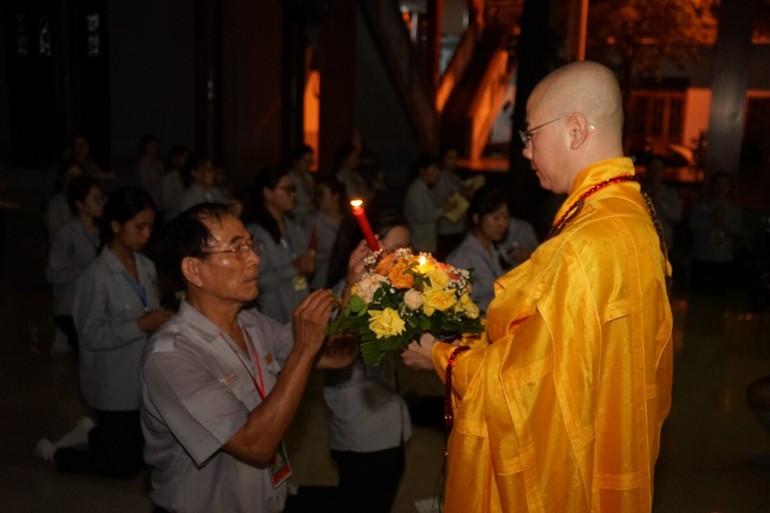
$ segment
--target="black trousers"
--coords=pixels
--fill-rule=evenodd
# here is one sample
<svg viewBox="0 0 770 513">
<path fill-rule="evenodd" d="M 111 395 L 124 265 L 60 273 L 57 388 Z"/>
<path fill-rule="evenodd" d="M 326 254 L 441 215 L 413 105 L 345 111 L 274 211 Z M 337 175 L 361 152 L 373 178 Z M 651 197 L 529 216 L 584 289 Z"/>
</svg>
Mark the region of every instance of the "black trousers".
<svg viewBox="0 0 770 513">
<path fill-rule="evenodd" d="M 346 451 L 331 451 L 332 456 L 338 465 L 340 512 L 345 513 L 389 513 L 392 509 L 400 481 L 403 475 L 405 464 L 405 453 L 403 444 L 395 448 L 375 452 L 361 453 Z"/>
<path fill-rule="evenodd" d="M 326 487 L 300 486 L 297 495 L 288 495 L 283 513 L 339 513 L 337 492 L 337 488 L 333 487 Z M 157 505 L 152 513 L 172 513 L 167 510 Z"/>
<path fill-rule="evenodd" d="M 130 479 L 137 476 L 144 467 L 142 452 L 144 439 L 141 431 L 139 411 L 106 411 L 96 410 L 97 424 L 89 433 L 88 449 L 68 448 L 59 448 L 54 455 L 54 460 L 60 472 Z"/>
<path fill-rule="evenodd" d="M 79 348 L 79 342 L 75 325 L 72 316 L 68 315 L 62 315 L 58 316 L 54 316 L 53 321 L 55 325 L 62 333 L 66 335 L 68 344 L 73 350 L 77 352 Z"/>
</svg>

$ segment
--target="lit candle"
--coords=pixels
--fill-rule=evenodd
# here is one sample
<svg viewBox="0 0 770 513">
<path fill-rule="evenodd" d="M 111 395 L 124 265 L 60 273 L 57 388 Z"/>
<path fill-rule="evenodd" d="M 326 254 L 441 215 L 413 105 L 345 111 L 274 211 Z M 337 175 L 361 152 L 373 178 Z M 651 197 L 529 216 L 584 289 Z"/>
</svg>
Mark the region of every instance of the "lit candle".
<svg viewBox="0 0 770 513">
<path fill-rule="evenodd" d="M 379 251 L 379 244 L 374 235 L 363 208 L 363 201 L 359 199 L 355 199 L 350 201 L 353 213 L 357 220 L 369 247 L 373 251 Z"/>
</svg>

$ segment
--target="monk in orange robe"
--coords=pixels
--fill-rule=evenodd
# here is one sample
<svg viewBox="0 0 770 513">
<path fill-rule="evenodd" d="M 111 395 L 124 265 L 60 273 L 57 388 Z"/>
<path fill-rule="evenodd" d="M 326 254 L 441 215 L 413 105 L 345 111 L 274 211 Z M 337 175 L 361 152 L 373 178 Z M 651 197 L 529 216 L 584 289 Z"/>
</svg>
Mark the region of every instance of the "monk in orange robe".
<svg viewBox="0 0 770 513">
<path fill-rule="evenodd" d="M 556 217 L 549 238 L 532 254 L 531 259 L 496 281 L 495 297 L 489 307 L 487 330 L 480 345 L 465 350 L 426 335 L 402 354 L 408 365 L 434 369 L 445 379 L 449 371 L 455 403 L 453 429 L 449 439 L 445 513 L 537 512 L 542 513 L 651 512 L 654 468 L 658 454 L 661 428 L 671 406 L 672 356 L 672 318 L 667 290 L 670 268 L 652 208 L 648 207 L 633 176 L 635 166 L 622 154 L 622 106 L 618 83 L 610 70 L 596 63 L 580 61 L 556 70 L 535 87 L 527 105 L 528 130 L 520 134 L 525 145 L 524 152 L 544 189 L 569 195 Z"/>
</svg>

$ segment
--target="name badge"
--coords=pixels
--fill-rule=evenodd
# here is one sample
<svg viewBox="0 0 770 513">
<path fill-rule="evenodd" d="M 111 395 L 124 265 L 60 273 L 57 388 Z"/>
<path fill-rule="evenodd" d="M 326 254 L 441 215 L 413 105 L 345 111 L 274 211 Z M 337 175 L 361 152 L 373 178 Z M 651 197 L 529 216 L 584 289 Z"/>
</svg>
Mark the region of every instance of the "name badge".
<svg viewBox="0 0 770 513">
<path fill-rule="evenodd" d="M 295 275 L 293 282 L 294 288 L 297 292 L 298 291 L 304 290 L 308 288 L 308 283 L 304 275 Z"/>
<path fill-rule="evenodd" d="M 287 455 L 284 443 L 282 441 L 279 446 L 273 463 L 270 468 L 272 483 L 274 488 L 278 488 L 283 483 L 291 476 L 292 472 L 291 466 Z"/>
</svg>

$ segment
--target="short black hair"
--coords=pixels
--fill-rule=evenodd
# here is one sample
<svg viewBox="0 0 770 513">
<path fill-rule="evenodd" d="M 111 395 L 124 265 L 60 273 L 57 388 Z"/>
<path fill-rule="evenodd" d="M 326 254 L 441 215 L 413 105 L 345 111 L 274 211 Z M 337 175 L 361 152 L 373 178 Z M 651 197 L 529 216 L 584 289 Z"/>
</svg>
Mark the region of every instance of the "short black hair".
<svg viewBox="0 0 770 513">
<path fill-rule="evenodd" d="M 200 258 L 204 256 L 204 248 L 214 239 L 204 220 L 214 219 L 221 223 L 223 217 L 232 216 L 232 213 L 227 205 L 219 203 L 201 203 L 186 210 L 166 224 L 160 237 L 157 255 L 159 265 L 166 274 L 181 284 L 186 283 L 181 270 L 181 263 L 184 258 L 189 257 Z"/>
<path fill-rule="evenodd" d="M 95 187 L 101 188 L 101 184 L 97 179 L 90 176 L 82 175 L 71 180 L 66 189 L 67 199 L 68 205 L 73 216 L 78 214 L 77 202 L 83 202 L 88 195 L 91 189 Z"/>
<path fill-rule="evenodd" d="M 305 155 L 309 154 L 313 155 L 314 153 L 313 148 L 306 144 L 302 144 L 297 146 L 292 149 L 289 156 L 292 163 L 302 159 Z"/>
<path fill-rule="evenodd" d="M 419 176 L 420 171 L 428 168 L 434 165 L 440 166 L 440 162 L 437 156 L 432 153 L 427 152 L 419 154 L 412 166 L 412 176 L 415 177 Z"/>
<path fill-rule="evenodd" d="M 494 188 L 488 185 L 482 187 L 475 192 L 472 198 L 468 209 L 468 213 L 472 220 L 472 215 L 479 215 L 479 220 L 484 216 L 495 212 L 503 206 L 508 204 L 508 200 L 506 194 L 498 188 Z"/>
<path fill-rule="evenodd" d="M 60 161 L 55 172 L 55 191 L 58 192 L 65 190 L 65 176 L 68 170 L 73 167 L 77 167 L 81 170 L 81 174 L 86 173 L 83 164 L 75 159 L 71 158 Z"/>
<path fill-rule="evenodd" d="M 143 188 L 132 186 L 126 186 L 117 189 L 111 193 L 106 204 L 101 220 L 100 237 L 104 245 L 110 242 L 114 236 L 114 232 L 111 228 L 111 223 L 114 221 L 122 224 L 130 220 L 140 213 L 148 208 L 156 212 L 156 206 L 151 196 Z"/>
</svg>

